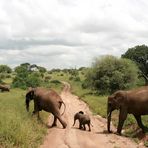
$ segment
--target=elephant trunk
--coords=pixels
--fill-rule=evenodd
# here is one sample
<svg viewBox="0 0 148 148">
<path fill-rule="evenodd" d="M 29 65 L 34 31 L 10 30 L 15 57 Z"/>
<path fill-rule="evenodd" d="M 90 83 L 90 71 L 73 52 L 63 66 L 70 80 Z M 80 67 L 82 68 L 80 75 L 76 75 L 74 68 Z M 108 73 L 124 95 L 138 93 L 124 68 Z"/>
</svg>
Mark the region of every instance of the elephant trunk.
<svg viewBox="0 0 148 148">
<path fill-rule="evenodd" d="M 30 93 L 27 93 L 26 96 L 26 102 L 25 100 L 26 106 L 26 110 L 29 111 L 29 104 L 32 99 L 30 97 Z"/>
<path fill-rule="evenodd" d="M 30 91 L 26 94 L 26 103 L 25 101 L 26 105 L 26 110 L 29 111 L 29 105 L 30 101 L 34 99 L 33 97 L 34 93 L 32 90 Z"/>
<path fill-rule="evenodd" d="M 112 111 L 110 106 L 108 104 L 107 113 L 107 128 L 109 133 L 111 133 L 110 127 L 111 117 Z"/>
<path fill-rule="evenodd" d="M 30 98 L 29 100 L 26 96 L 26 110 L 29 111 L 29 106 Z"/>
</svg>

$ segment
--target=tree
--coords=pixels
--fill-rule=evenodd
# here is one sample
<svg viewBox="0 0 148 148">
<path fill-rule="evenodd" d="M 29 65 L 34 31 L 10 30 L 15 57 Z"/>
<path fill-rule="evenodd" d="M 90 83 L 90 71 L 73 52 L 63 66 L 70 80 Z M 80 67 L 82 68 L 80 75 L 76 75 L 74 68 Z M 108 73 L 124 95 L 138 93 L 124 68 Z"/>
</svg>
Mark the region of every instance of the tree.
<svg viewBox="0 0 148 148">
<path fill-rule="evenodd" d="M 119 59 L 113 56 L 103 56 L 105 57 L 95 59 L 95 60 L 90 69 L 87 73 L 86 75 L 86 79 L 83 84 L 83 86 L 87 86 L 92 88 L 96 90 L 100 93 L 103 94 L 107 93 L 111 93 L 117 90 L 122 89 L 127 89 L 134 86 L 136 84 L 138 75 L 138 69 L 136 65 L 131 60 L 125 59 Z"/>
<path fill-rule="evenodd" d="M 140 70 L 140 76 L 142 76 L 145 80 L 145 84 L 148 85 L 148 46 L 144 45 L 139 46 L 139 45 L 132 48 L 130 48 L 120 57 L 130 59 L 134 61 L 138 66 Z"/>
<path fill-rule="evenodd" d="M 12 71 L 12 70 L 9 66 L 5 65 L 0 65 L 0 73 L 11 73 Z"/>
<path fill-rule="evenodd" d="M 22 65 L 18 66 L 15 68 L 16 76 L 13 80 L 12 85 L 14 87 L 23 88 L 21 89 L 26 89 L 28 87 L 35 87 L 40 86 L 41 82 L 42 84 L 41 74 L 40 72 L 32 71 L 30 71 L 30 69 L 31 65 L 27 63 L 28 64 L 24 63 L 26 64 L 20 64 Z"/>
</svg>

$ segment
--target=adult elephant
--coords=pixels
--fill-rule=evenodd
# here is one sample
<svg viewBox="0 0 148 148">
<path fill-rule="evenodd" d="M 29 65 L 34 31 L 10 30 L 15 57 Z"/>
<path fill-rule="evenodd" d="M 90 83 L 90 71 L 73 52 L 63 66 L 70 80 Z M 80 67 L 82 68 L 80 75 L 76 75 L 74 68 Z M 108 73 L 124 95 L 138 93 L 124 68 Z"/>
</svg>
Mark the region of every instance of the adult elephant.
<svg viewBox="0 0 148 148">
<path fill-rule="evenodd" d="M 148 113 L 148 86 L 146 86 L 134 90 L 126 91 L 118 91 L 114 93 L 110 96 L 108 98 L 107 117 L 107 126 L 108 132 L 111 132 L 110 128 L 111 116 L 113 110 L 118 109 L 119 109 L 119 120 L 117 129 L 117 133 L 120 134 L 121 134 L 122 128 L 125 120 L 126 120 L 128 112 L 129 114 L 133 114 L 139 126 L 142 130 L 144 133 L 147 128 L 142 124 L 141 117 L 141 115 L 147 115 Z"/>
<path fill-rule="evenodd" d="M 33 114 L 38 114 L 38 118 L 39 116 L 39 111 L 43 110 L 49 112 L 51 112 L 54 116 L 54 120 L 52 126 L 56 126 L 57 119 L 59 120 L 63 127 L 64 128 L 66 128 L 67 124 L 66 123 L 61 117 L 62 114 L 64 114 L 66 106 L 65 105 L 61 98 L 54 90 L 48 89 L 38 87 L 36 88 L 30 88 L 28 92 L 26 94 L 26 108 L 28 112 L 29 110 L 29 102 L 32 100 L 34 100 L 34 109 Z M 60 113 L 60 109 L 62 104 L 64 104 L 65 108 L 64 107 L 64 111 L 61 115 Z"/>
</svg>

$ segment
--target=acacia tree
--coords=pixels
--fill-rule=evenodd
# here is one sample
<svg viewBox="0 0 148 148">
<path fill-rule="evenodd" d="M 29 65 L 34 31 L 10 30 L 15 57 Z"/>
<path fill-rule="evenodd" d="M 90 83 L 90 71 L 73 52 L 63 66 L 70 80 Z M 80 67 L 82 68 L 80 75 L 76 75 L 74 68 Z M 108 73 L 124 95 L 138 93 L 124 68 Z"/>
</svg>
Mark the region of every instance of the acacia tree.
<svg viewBox="0 0 148 148">
<path fill-rule="evenodd" d="M 148 46 L 144 45 L 139 46 L 139 45 L 132 48 L 130 48 L 120 57 L 130 59 L 134 61 L 138 66 L 140 70 L 139 76 L 142 76 L 145 80 L 145 84 L 148 85 Z"/>
<path fill-rule="evenodd" d="M 126 59 L 117 58 L 113 56 L 104 56 L 106 57 L 98 58 L 96 59 L 92 65 L 92 66 L 86 75 L 86 79 L 84 83 L 83 82 L 83 86 L 84 84 L 96 90 L 100 93 L 103 94 L 107 93 L 111 93 L 117 90 L 122 89 L 127 89 L 136 85 L 136 83 L 138 79 L 138 69 L 135 63 L 130 60 Z"/>
</svg>

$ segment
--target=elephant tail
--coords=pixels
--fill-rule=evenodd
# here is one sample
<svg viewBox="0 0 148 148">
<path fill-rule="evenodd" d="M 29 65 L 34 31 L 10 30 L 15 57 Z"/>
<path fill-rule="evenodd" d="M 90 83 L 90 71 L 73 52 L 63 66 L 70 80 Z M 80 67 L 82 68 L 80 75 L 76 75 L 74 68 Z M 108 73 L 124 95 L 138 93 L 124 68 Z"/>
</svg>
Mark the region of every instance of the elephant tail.
<svg viewBox="0 0 148 148">
<path fill-rule="evenodd" d="M 90 125 L 93 127 L 92 123 L 90 121 Z"/>
<path fill-rule="evenodd" d="M 62 114 L 61 115 L 61 116 L 65 113 L 66 107 L 65 103 L 62 101 L 61 104 L 62 102 L 64 106 L 64 110 Z"/>
</svg>

